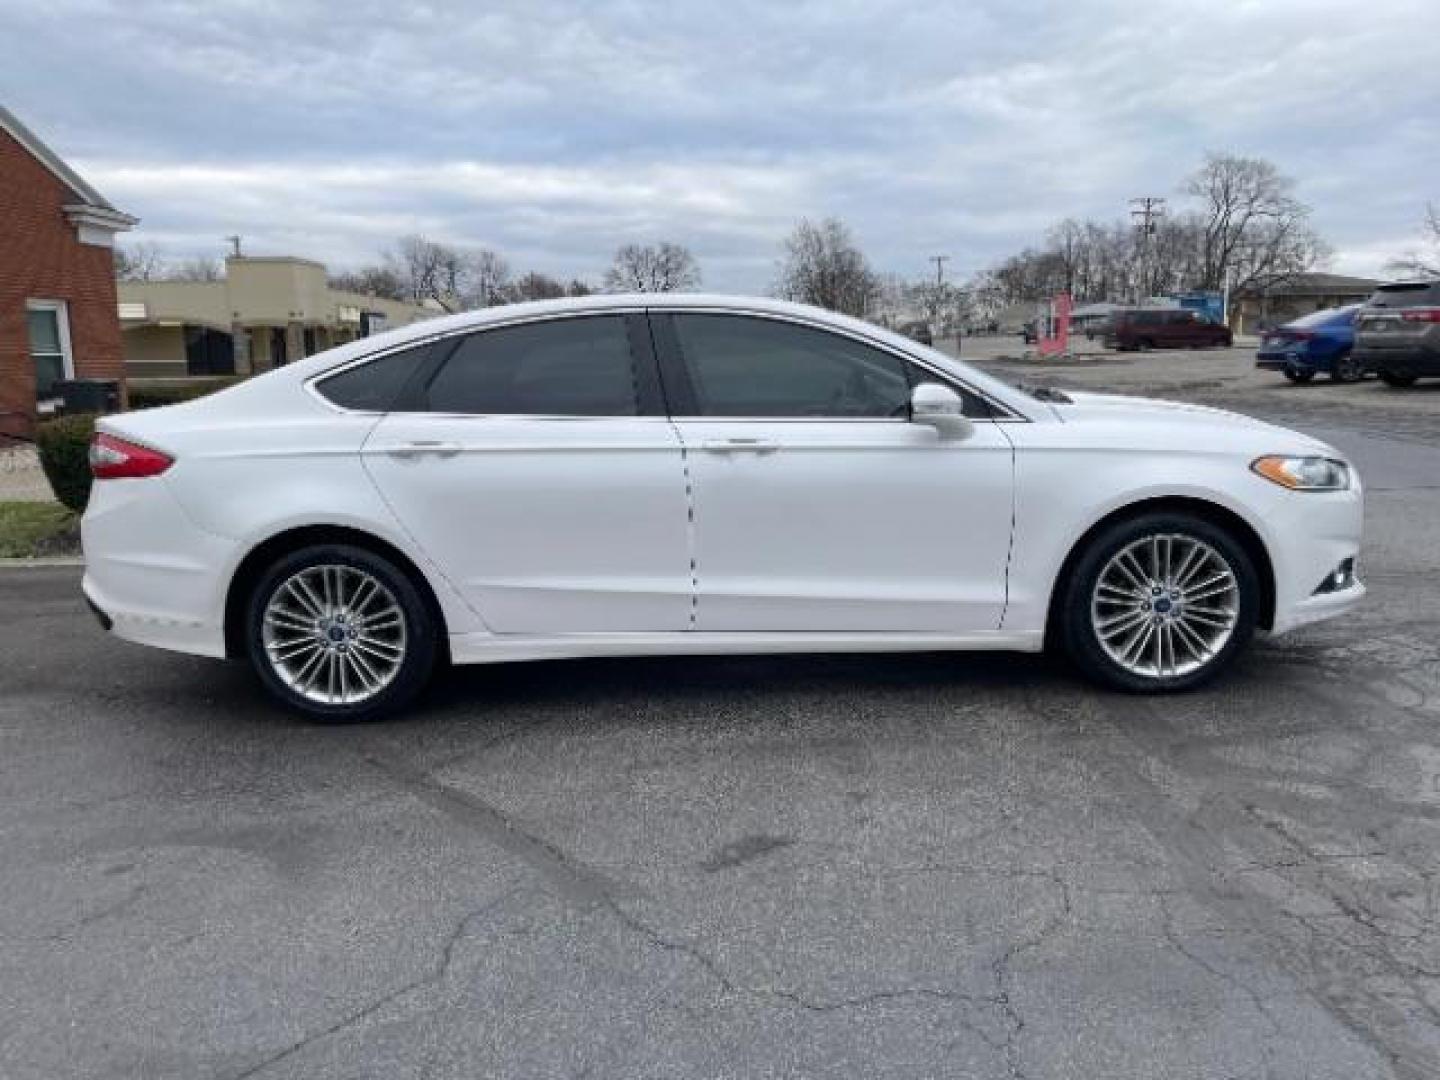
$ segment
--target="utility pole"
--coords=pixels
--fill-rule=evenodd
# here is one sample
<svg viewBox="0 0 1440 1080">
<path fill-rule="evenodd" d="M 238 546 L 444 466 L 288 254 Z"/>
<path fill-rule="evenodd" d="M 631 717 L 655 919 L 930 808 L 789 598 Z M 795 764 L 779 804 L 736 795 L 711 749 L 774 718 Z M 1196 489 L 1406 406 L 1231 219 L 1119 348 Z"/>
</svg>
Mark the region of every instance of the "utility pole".
<svg viewBox="0 0 1440 1080">
<path fill-rule="evenodd" d="M 242 256 L 241 245 L 242 237 L 238 234 L 232 234 L 223 238 L 232 245 L 232 256 L 238 258 Z"/>
<path fill-rule="evenodd" d="M 936 263 L 937 272 L 936 281 L 937 289 L 943 287 L 943 275 L 944 263 L 952 257 L 945 255 L 934 255 L 929 257 L 929 261 Z"/>
<path fill-rule="evenodd" d="M 1147 291 L 1147 272 L 1150 241 L 1156 230 L 1158 222 L 1165 212 L 1165 198 L 1145 196 L 1130 199 L 1130 213 L 1139 234 L 1139 279 L 1136 289 L 1136 304 L 1140 303 Z"/>
<path fill-rule="evenodd" d="M 943 301 L 944 285 L 943 275 L 945 262 L 951 258 L 947 255 L 940 254 L 928 257 L 936 266 L 936 285 L 930 307 L 930 320 L 933 332 L 939 333 L 940 309 Z"/>
</svg>

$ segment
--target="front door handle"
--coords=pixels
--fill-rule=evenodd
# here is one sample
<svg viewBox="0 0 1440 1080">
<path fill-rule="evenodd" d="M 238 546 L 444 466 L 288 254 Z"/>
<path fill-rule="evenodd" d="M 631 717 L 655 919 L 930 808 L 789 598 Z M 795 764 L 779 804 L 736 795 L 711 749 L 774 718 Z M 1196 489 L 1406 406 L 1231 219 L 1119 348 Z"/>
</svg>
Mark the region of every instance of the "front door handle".
<svg viewBox="0 0 1440 1080">
<path fill-rule="evenodd" d="M 711 453 L 726 453 L 747 452 L 764 454 L 777 451 L 780 447 L 778 442 L 772 440 L 755 438 L 726 438 L 728 439 L 709 440 L 702 442 L 702 449 Z"/>
<path fill-rule="evenodd" d="M 393 445 L 386 448 L 386 452 L 392 457 L 407 458 L 417 457 L 432 454 L 443 457 L 449 457 L 458 454 L 461 449 L 459 444 L 437 441 L 421 440 Z"/>
</svg>

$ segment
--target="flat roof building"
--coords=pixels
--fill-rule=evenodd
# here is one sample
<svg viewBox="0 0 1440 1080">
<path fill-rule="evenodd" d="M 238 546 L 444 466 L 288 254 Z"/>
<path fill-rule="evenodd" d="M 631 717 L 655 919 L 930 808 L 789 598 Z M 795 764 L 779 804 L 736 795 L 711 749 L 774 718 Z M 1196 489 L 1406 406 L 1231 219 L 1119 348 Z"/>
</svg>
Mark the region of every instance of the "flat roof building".
<svg viewBox="0 0 1440 1080">
<path fill-rule="evenodd" d="M 120 282 L 117 305 L 123 336 L 126 373 L 129 379 L 243 375 L 264 371 L 354 339 L 444 313 L 441 309 L 329 288 L 324 264 L 290 256 L 233 256 L 225 260 L 224 278 L 214 281 L 164 281 Z"/>
</svg>

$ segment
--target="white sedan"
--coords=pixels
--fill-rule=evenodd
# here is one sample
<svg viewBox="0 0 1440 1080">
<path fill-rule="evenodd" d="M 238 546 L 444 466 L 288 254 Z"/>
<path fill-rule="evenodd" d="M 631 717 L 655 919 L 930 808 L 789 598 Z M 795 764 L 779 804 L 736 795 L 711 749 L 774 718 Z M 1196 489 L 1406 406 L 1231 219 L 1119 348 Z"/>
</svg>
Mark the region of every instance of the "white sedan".
<svg viewBox="0 0 1440 1080">
<path fill-rule="evenodd" d="M 412 326 L 322 353 L 189 404 L 102 418 L 91 451 L 95 484 L 83 522 L 86 595 L 104 624 L 126 640 L 212 657 L 247 657 L 268 689 L 287 705 L 321 720 L 367 719 L 410 702 L 438 664 L 612 655 L 1061 648 L 1088 676 L 1121 690 L 1185 690 L 1218 673 L 1259 629 L 1273 634 L 1350 609 L 1365 593 L 1355 574 L 1363 511 L 1359 477 L 1333 448 L 1301 434 L 1212 409 L 1122 397 L 1023 391 L 877 326 L 806 307 L 760 299 L 670 294 L 603 297 L 487 309 Z"/>
</svg>

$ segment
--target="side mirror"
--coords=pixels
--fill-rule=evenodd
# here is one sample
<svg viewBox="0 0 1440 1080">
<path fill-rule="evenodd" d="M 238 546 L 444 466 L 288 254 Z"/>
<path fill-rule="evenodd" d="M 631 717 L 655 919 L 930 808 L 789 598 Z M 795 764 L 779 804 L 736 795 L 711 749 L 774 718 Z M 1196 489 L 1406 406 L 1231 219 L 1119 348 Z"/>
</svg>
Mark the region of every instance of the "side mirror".
<svg viewBox="0 0 1440 1080">
<path fill-rule="evenodd" d="M 974 428 L 973 422 L 963 414 L 963 400 L 953 389 L 938 383 L 929 382 L 916 385 L 911 392 L 911 422 L 934 427 L 942 440 L 959 440 L 972 435 Z"/>
</svg>

